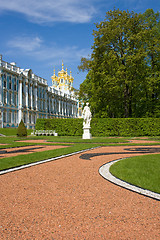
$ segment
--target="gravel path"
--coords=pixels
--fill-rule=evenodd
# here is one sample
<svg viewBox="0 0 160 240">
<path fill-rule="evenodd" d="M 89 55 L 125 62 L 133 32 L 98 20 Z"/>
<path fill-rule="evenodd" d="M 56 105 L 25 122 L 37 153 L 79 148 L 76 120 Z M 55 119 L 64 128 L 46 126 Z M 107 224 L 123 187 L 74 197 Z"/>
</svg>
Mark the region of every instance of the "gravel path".
<svg viewBox="0 0 160 240">
<path fill-rule="evenodd" d="M 9 157 L 21 155 L 23 154 L 24 155 L 28 154 L 39 151 L 38 152 L 51 150 L 63 148 L 64 148 L 69 146 L 53 145 L 35 145 L 33 146 L 26 146 L 22 147 L 10 148 L 0 150 L 0 158 L 4 158 Z"/>
<path fill-rule="evenodd" d="M 0 205 L 1 214 L 0 221 L 0 239 L 33 240 L 60 240 L 58 239 L 68 240 L 77 239 L 75 240 L 124 239 L 130 239 L 151 240 L 160 239 L 160 202 L 125 189 L 111 183 L 101 177 L 98 172 L 100 166 L 107 162 L 117 159 L 130 156 L 141 155 L 133 149 L 140 148 L 138 145 L 131 150 L 131 147 L 121 146 L 115 147 L 104 147 L 85 152 L 93 156 L 87 159 L 80 154 L 25 169 L 0 176 L 1 181 L 0 196 L 1 200 Z M 159 146 L 151 146 L 155 149 Z"/>
</svg>

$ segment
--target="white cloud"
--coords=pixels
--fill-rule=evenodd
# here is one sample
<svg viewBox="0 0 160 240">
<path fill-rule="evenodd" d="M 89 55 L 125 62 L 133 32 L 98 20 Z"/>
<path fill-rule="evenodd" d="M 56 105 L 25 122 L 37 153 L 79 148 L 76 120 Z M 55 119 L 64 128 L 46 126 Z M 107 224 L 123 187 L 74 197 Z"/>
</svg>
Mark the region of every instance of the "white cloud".
<svg viewBox="0 0 160 240">
<path fill-rule="evenodd" d="M 8 50 L 10 53 L 16 54 L 14 53 L 25 56 L 24 55 L 31 57 L 37 61 L 44 62 L 48 64 L 48 65 L 52 65 L 55 64 L 63 59 L 65 62 L 69 62 L 69 63 L 78 61 L 79 63 L 82 56 L 83 57 L 87 57 L 91 50 L 89 49 L 81 49 L 76 46 L 64 46 L 62 47 L 53 42 L 52 44 L 48 45 L 45 44 L 43 40 L 40 37 L 36 36 L 37 37 L 31 36 L 22 36 L 20 37 L 16 37 L 11 40 L 7 42 Z"/>
<path fill-rule="evenodd" d="M 42 44 L 42 40 L 38 37 L 32 37 L 25 36 L 21 37 L 16 37 L 9 41 L 8 42 L 8 46 L 12 48 L 16 48 L 23 51 L 24 52 L 28 52 L 33 51 L 38 48 L 40 48 L 41 44 Z"/>
<path fill-rule="evenodd" d="M 96 10 L 93 4 L 93 2 L 98 1 L 96 0 L 43 0 L 26 0 L 28 1 L 22 0 L 0 0 L 0 12 L 8 11 L 12 11 L 20 13 L 26 15 L 29 19 L 30 21 L 35 22 L 40 24 L 43 23 L 49 23 L 58 21 L 61 22 L 65 21 L 66 22 L 71 22 L 82 23 L 89 22 L 94 14 L 96 13 Z"/>
</svg>

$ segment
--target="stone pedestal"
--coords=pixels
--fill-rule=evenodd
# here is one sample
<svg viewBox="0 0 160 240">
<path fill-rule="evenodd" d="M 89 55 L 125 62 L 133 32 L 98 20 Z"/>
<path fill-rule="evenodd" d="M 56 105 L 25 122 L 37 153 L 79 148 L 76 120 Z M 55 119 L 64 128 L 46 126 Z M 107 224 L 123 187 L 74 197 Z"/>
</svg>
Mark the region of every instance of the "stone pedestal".
<svg viewBox="0 0 160 240">
<path fill-rule="evenodd" d="M 92 137 L 92 135 L 90 133 L 90 127 L 83 127 L 83 134 L 82 139 L 91 139 Z"/>
</svg>

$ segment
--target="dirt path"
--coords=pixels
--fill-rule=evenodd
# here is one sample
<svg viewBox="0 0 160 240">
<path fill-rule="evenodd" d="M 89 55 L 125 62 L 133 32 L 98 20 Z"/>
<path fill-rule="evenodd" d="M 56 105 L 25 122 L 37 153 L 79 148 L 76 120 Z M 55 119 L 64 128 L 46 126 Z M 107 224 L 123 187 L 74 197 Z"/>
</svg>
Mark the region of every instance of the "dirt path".
<svg viewBox="0 0 160 240">
<path fill-rule="evenodd" d="M 84 153 L 93 155 L 84 155 L 80 154 L 32 167 L 0 176 L 1 185 L 0 192 L 0 208 L 1 212 L 0 221 L 0 239 L 33 240 L 61 240 L 70 240 L 74 239 L 78 240 L 121 239 L 130 239 L 151 240 L 160 239 L 160 202 L 119 187 L 107 181 L 100 176 L 98 172 L 99 167 L 105 163 L 112 160 L 135 155 L 141 155 L 135 150 L 141 146 L 132 147 L 120 146 L 115 147 L 101 147 Z M 155 149 L 159 146 L 151 146 Z"/>
<path fill-rule="evenodd" d="M 148 141 L 150 140 L 144 140 L 146 139 L 142 140 L 134 139 L 130 141 L 131 143 L 142 144 L 153 143 L 153 144 L 155 143 L 159 143 L 159 141 L 150 141 L 152 140 Z"/>
</svg>

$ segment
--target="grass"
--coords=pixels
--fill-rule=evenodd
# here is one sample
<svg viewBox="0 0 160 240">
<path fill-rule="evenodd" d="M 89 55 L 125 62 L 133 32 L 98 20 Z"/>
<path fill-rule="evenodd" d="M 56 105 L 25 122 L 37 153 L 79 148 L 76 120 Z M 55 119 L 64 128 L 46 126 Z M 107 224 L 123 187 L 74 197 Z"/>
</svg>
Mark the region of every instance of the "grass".
<svg viewBox="0 0 160 240">
<path fill-rule="evenodd" d="M 64 148 L 51 150 L 49 151 L 37 152 L 25 155 L 21 155 L 12 157 L 4 158 L 0 159 L 0 170 L 2 170 L 12 168 L 17 166 L 21 166 L 27 164 L 32 163 L 43 160 L 60 156 L 71 153 L 87 149 L 94 147 L 96 147 L 99 145 L 87 144 L 73 144 L 75 145 L 68 146 L 64 146 Z"/>
<path fill-rule="evenodd" d="M 2 134 L 6 136 L 16 136 L 17 132 L 17 128 L 0 128 L 0 134 Z M 30 135 L 33 130 L 31 129 L 27 129 L 27 134 Z"/>
<path fill-rule="evenodd" d="M 106 144 L 111 143 L 127 143 L 129 141 L 128 138 L 123 137 L 125 138 L 112 137 L 114 138 L 108 137 L 94 137 L 91 139 L 82 139 L 82 137 L 78 136 L 60 136 L 56 137 L 52 136 L 32 136 L 34 137 L 30 137 L 30 139 L 44 139 L 51 142 L 57 142 L 74 143 L 108 143 Z"/>
<path fill-rule="evenodd" d="M 139 187 L 150 190 L 154 192 L 160 193 L 160 154 L 154 154 L 150 155 L 146 155 L 128 158 L 122 160 L 114 164 L 110 167 L 110 172 L 116 177 L 127 182 Z"/>
<path fill-rule="evenodd" d="M 25 137 L 21 138 L 14 136 L 9 136 L 7 137 L 0 137 L 0 144 L 7 144 L 5 145 L 0 145 L 0 149 L 3 149 L 8 148 L 28 146 L 39 145 L 39 143 L 34 143 L 22 142 L 20 141 L 30 140 L 34 138 L 27 137 L 27 138 Z M 58 143 L 58 142 L 56 143 L 52 142 L 54 143 L 49 143 L 45 142 L 47 143 L 41 143 L 41 145 L 65 145 L 67 144 Z M 39 138 L 37 139 L 41 139 L 43 138 Z M 47 139 L 45 138 L 45 140 L 49 140 Z"/>
</svg>

